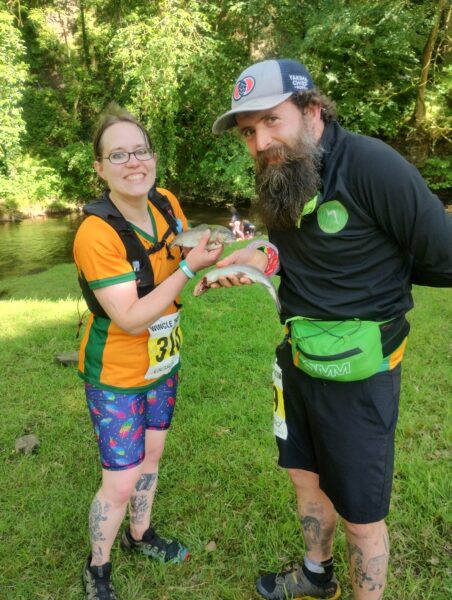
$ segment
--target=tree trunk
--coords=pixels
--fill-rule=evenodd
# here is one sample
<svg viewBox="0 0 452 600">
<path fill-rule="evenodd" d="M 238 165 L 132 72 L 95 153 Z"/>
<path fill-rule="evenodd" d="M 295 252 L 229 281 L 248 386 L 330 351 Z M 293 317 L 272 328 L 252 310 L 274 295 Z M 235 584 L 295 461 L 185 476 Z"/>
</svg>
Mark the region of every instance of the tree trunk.
<svg viewBox="0 0 452 600">
<path fill-rule="evenodd" d="M 84 0 L 80 0 L 79 4 L 82 34 L 83 48 L 83 53 L 85 65 L 89 74 L 91 72 L 91 68 L 89 54 L 89 49 L 88 38 L 86 28 L 85 17 L 84 4 Z"/>
<path fill-rule="evenodd" d="M 438 0 L 436 11 L 436 17 L 423 51 L 421 76 L 418 86 L 416 102 L 413 117 L 415 127 L 419 128 L 424 120 L 426 115 L 425 100 L 425 94 L 430 67 L 432 60 L 433 50 L 437 39 L 442 16 L 446 4 L 446 0 Z"/>
</svg>

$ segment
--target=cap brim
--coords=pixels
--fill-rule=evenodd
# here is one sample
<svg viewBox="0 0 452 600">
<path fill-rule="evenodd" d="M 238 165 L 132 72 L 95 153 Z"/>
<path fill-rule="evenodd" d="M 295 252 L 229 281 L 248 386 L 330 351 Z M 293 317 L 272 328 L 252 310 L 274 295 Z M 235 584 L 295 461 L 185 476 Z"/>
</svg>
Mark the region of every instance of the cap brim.
<svg viewBox="0 0 452 600">
<path fill-rule="evenodd" d="M 215 121 L 212 127 L 212 132 L 215 134 L 219 134 L 236 126 L 236 121 L 235 116 L 240 113 L 248 112 L 252 112 L 269 109 L 280 104 L 292 96 L 294 92 L 292 91 L 287 93 L 257 98 L 253 100 L 245 101 L 240 104 L 235 108 L 225 113 Z"/>
</svg>

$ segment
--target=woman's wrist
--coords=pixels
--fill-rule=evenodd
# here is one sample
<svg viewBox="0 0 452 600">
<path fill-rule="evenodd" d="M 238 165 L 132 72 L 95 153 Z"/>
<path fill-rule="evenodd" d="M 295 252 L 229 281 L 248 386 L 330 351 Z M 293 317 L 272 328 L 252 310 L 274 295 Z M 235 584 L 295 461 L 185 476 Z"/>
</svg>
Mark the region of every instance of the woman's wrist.
<svg viewBox="0 0 452 600">
<path fill-rule="evenodd" d="M 179 263 L 179 267 L 188 278 L 191 279 L 195 277 L 196 276 L 196 272 L 192 271 L 192 270 L 188 265 L 185 259 L 184 259 Z"/>
</svg>

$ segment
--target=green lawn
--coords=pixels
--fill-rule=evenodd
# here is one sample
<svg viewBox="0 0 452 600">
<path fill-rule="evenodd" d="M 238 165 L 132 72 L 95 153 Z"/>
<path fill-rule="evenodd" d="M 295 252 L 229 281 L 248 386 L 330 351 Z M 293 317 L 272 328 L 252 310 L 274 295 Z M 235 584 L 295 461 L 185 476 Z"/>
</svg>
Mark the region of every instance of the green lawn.
<svg viewBox="0 0 452 600">
<path fill-rule="evenodd" d="M 273 350 L 281 335 L 273 302 L 261 286 L 212 291 L 197 299 L 191 295 L 192 281 L 184 292 L 184 342 L 180 392 L 173 425 L 162 464 L 154 515 L 157 528 L 164 534 L 176 535 L 191 548 L 191 561 L 181 566 L 163 566 L 124 553 L 116 542 L 113 551 L 114 579 L 120 600 L 252 600 L 256 574 L 299 560 L 303 553 L 294 497 L 287 475 L 276 467 L 277 454 L 272 432 L 272 396 L 270 379 Z M 96 447 L 84 401 L 83 387 L 75 368 L 58 366 L 53 359 L 58 352 L 77 350 L 78 296 L 75 268 L 68 263 L 32 276 L 0 280 L 0 354 L 1 376 L 0 487 L 0 600 L 81 600 L 80 569 L 88 551 L 87 513 L 100 476 Z M 402 600 L 450 600 L 452 594 L 450 572 L 451 536 L 450 403 L 451 397 L 452 307 L 450 290 L 415 288 L 416 308 L 409 314 L 412 330 L 404 363 L 404 379 L 398 435 L 393 499 L 389 522 L 392 545 L 392 557 L 386 598 Z M 338 576 L 344 586 L 343 600 L 352 598 L 346 575 L 344 535 L 339 529 L 335 549 Z M 31 431 L 41 439 L 40 451 L 32 455 L 15 454 L 14 439 Z M 210 552 L 204 547 L 214 540 L 217 549 Z"/>
</svg>

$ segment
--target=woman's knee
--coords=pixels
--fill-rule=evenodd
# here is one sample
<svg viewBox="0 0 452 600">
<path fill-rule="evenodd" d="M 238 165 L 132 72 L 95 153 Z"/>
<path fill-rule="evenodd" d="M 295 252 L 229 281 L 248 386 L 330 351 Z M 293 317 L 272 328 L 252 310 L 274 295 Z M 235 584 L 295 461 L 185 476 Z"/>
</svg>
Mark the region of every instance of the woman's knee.
<svg viewBox="0 0 452 600">
<path fill-rule="evenodd" d="M 124 505 L 129 501 L 135 490 L 135 487 L 141 473 L 141 468 L 138 467 L 133 469 L 121 471 L 104 471 L 102 484 L 100 492 L 105 499 L 117 507 Z"/>
<path fill-rule="evenodd" d="M 157 467 L 160 459 L 163 454 L 168 430 L 162 431 L 148 430 L 146 431 L 145 458 L 142 467 L 146 470 L 153 466 Z"/>
</svg>

